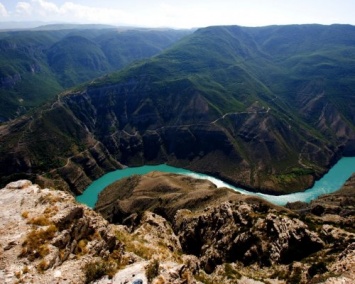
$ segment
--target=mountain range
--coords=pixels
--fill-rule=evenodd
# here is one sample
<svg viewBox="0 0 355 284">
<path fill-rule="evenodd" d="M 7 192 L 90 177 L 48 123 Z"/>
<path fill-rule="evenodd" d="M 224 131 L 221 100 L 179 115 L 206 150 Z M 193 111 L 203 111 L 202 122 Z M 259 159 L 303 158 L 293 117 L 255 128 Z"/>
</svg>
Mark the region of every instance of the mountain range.
<svg viewBox="0 0 355 284">
<path fill-rule="evenodd" d="M 107 172 L 125 166 L 165 163 L 211 174 L 234 184 L 257 191 L 277 194 L 305 190 L 343 155 L 354 155 L 355 151 L 355 27 L 347 25 L 301 25 L 252 28 L 233 26 L 221 26 L 202 28 L 184 37 L 154 57 L 131 64 L 120 71 L 103 76 L 64 92 L 57 98 L 33 112 L 0 126 L 0 174 L 2 184 L 19 177 L 30 178 L 43 185 L 63 188 L 78 194 L 95 179 Z M 61 87 L 77 83 L 80 71 L 90 73 L 85 66 L 90 66 L 90 70 L 110 70 L 104 58 L 109 52 L 106 44 L 99 49 L 92 39 L 72 35 L 74 40 L 67 37 L 51 46 L 47 54 L 49 65 L 56 72 Z M 77 48 L 95 54 L 90 62 L 71 59 L 66 48 Z M 66 72 L 77 66 L 75 76 Z"/>
<path fill-rule="evenodd" d="M 82 25 L 49 25 L 34 29 L 18 31 L 0 31 L 0 121 L 5 121 L 16 117 L 54 97 L 65 89 L 90 80 L 107 73 L 118 70 L 133 61 L 152 56 L 158 53 L 189 32 L 181 30 L 127 29 L 115 28 L 108 26 Z"/>
</svg>

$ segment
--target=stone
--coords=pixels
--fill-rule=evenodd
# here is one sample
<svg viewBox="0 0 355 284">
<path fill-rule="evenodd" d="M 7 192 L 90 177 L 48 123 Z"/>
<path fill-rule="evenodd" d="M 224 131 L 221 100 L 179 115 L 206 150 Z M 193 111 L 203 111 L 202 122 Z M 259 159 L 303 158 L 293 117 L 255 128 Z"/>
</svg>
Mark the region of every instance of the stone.
<svg viewBox="0 0 355 284">
<path fill-rule="evenodd" d="M 8 184 L 7 184 L 5 188 L 10 189 L 20 189 L 27 188 L 32 185 L 32 182 L 28 180 L 20 180 L 18 181 L 12 182 Z"/>
</svg>

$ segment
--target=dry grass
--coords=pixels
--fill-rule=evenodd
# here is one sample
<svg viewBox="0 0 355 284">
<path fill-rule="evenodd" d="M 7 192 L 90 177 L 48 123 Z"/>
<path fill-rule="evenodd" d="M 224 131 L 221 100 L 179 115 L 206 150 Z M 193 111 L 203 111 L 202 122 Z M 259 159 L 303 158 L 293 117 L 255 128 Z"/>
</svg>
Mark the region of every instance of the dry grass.
<svg viewBox="0 0 355 284">
<path fill-rule="evenodd" d="M 86 264 L 84 268 L 85 278 L 86 276 L 85 283 L 90 283 L 106 275 L 108 275 L 110 279 L 111 278 L 115 275 L 119 267 L 114 261 L 96 260 L 98 261 L 91 262 Z"/>
<path fill-rule="evenodd" d="M 41 273 L 42 273 L 46 270 L 47 270 L 49 265 L 48 264 L 46 260 L 42 259 L 36 267 L 38 272 Z"/>
<path fill-rule="evenodd" d="M 17 271 L 14 273 L 16 278 L 19 279 L 21 278 L 21 272 L 19 271 Z"/>
<path fill-rule="evenodd" d="M 50 225 L 51 222 L 50 221 L 47 216 L 41 215 L 40 216 L 32 218 L 29 220 L 28 220 L 27 224 L 30 224 L 40 226 L 46 226 Z"/>
<path fill-rule="evenodd" d="M 125 244 L 125 247 L 126 251 L 132 252 L 137 255 L 145 259 L 151 259 L 155 254 L 159 254 L 163 253 L 159 250 L 159 248 L 148 243 L 147 243 L 138 236 L 132 235 L 126 232 L 125 232 L 119 231 L 121 232 L 117 232 L 116 236 L 119 241 Z"/>
<path fill-rule="evenodd" d="M 50 217 L 54 216 L 58 211 L 59 210 L 57 206 L 50 206 L 46 208 L 43 213 L 46 215 L 44 216 Z"/>
<path fill-rule="evenodd" d="M 48 226 L 49 227 L 30 231 L 27 235 L 25 240 L 22 245 L 22 250 L 19 256 L 22 257 L 26 257 L 32 261 L 35 259 L 46 256 L 49 252 L 48 244 L 49 240 L 53 239 L 57 231 L 57 227 L 53 224 Z"/>
<path fill-rule="evenodd" d="M 41 204 L 49 204 L 53 205 L 55 203 L 63 201 L 63 198 L 58 196 L 56 196 L 50 193 L 49 193 L 45 195 L 42 195 L 38 200 L 38 202 Z"/>
<path fill-rule="evenodd" d="M 23 274 L 27 274 L 29 272 L 29 268 L 26 264 L 26 267 L 25 265 L 22 271 Z"/>
<path fill-rule="evenodd" d="M 21 216 L 25 219 L 27 219 L 29 214 L 29 212 L 27 211 L 25 211 L 21 213 Z"/>
<path fill-rule="evenodd" d="M 78 243 L 75 249 L 75 253 L 77 256 L 81 256 L 87 254 L 88 252 L 87 246 L 88 242 L 89 241 L 85 239 L 81 239 Z"/>
<path fill-rule="evenodd" d="M 159 276 L 154 280 L 153 284 L 167 284 L 167 283 L 163 276 L 159 275 L 161 276 Z M 192 283 L 190 282 L 182 282 L 185 283 Z"/>
</svg>

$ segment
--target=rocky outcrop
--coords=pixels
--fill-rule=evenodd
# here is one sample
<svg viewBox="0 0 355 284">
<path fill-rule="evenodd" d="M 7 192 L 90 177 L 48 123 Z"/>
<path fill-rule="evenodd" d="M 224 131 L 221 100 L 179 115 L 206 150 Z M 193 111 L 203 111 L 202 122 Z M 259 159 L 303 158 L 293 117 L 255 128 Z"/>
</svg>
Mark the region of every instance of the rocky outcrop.
<svg viewBox="0 0 355 284">
<path fill-rule="evenodd" d="M 64 192 L 47 189 L 42 189 L 28 181 L 22 181 L 8 184 L 1 192 L 0 202 L 2 209 L 0 213 L 1 231 L 1 256 L 0 283 L 15 283 L 16 281 L 42 283 L 59 282 L 64 283 L 81 283 L 85 278 L 84 265 L 96 258 L 107 259 L 114 251 L 120 258 L 123 254 L 123 246 L 116 238 L 115 226 L 111 225 L 99 215 L 86 207 L 76 203 L 73 197 Z"/>
<path fill-rule="evenodd" d="M 355 272 L 355 265 L 354 267 L 355 261 L 355 243 L 353 240 L 353 242 L 349 244 L 345 250 L 339 255 L 337 260 L 331 267 L 332 271 L 333 271 L 338 274 L 345 274 L 349 280 L 354 276 Z"/>
<path fill-rule="evenodd" d="M 213 208 L 207 209 L 203 212 L 193 214 L 187 210 L 177 211 L 174 228 L 178 235 L 184 251 L 196 255 L 201 258 L 201 263 L 207 272 L 212 272 L 217 265 L 227 262 L 240 261 L 246 265 L 257 263 L 262 266 L 269 266 L 276 263 L 283 263 L 288 264 L 304 258 L 313 253 L 322 249 L 324 245 L 323 241 L 302 222 L 300 220 L 273 213 L 268 206 L 262 203 L 235 202 L 227 202 Z"/>
<path fill-rule="evenodd" d="M 192 276 L 199 271 L 199 260 L 194 256 L 182 254 L 181 246 L 169 223 L 159 215 L 146 211 L 135 224 L 129 227 L 118 225 L 110 224 L 97 213 L 83 205 L 76 203 L 73 197 L 65 192 L 45 188 L 43 189 L 27 180 L 21 180 L 9 184 L 1 190 L 0 201 L 1 210 L 0 217 L 0 283 L 7 283 L 108 283 L 119 284 L 124 282 L 129 283 L 136 281 L 143 284 L 154 283 L 163 280 L 167 283 L 200 283 Z"/>
<path fill-rule="evenodd" d="M 281 207 L 276 207 L 257 198 L 236 194 L 237 198 L 230 201 L 223 200 L 223 196 L 231 197 L 222 190 L 220 197 L 206 201 L 197 199 L 197 203 L 186 202 L 188 194 L 180 195 L 184 206 L 189 205 L 189 209 L 173 209 L 174 215 L 167 214 L 164 218 L 158 214 L 132 207 L 125 208 L 133 211 L 123 222 L 127 225 L 110 224 L 98 214 L 85 206 L 77 204 L 72 196 L 64 192 L 51 189 L 43 189 L 27 180 L 23 180 L 9 184 L 1 190 L 0 201 L 0 283 L 95 283 L 99 284 L 140 283 L 185 283 L 189 284 L 212 283 L 325 283 L 351 283 L 355 280 L 354 261 L 354 248 L 355 236 L 351 231 L 340 228 L 337 223 L 331 224 L 321 224 L 321 219 L 314 219 L 304 216 L 300 219 L 299 215 Z M 169 180 L 183 182 L 181 186 L 191 185 L 190 189 L 199 192 L 219 191 L 219 189 L 209 187 L 209 183 L 181 179 L 175 175 L 163 176 L 155 172 L 154 176 L 165 179 L 165 184 L 172 184 Z M 169 194 L 174 194 L 174 190 L 171 186 Z M 197 205 L 201 200 L 203 207 Z M 176 191 L 184 191 L 177 187 Z M 202 190 L 207 185 L 207 191 Z"/>
<path fill-rule="evenodd" d="M 108 220 L 115 223 L 127 223 L 126 218 L 130 216 L 133 212 L 142 212 L 148 210 L 156 213 L 167 218 L 168 220 L 172 220 L 177 210 L 182 209 L 191 209 L 202 208 L 212 202 L 219 202 L 241 198 L 241 196 L 231 189 L 223 188 L 218 189 L 213 183 L 206 180 L 201 180 L 181 175 L 158 172 L 152 172 L 143 176 L 134 176 L 117 181 L 106 188 L 99 194 L 98 200 L 95 206 L 95 210 L 101 214 Z"/>
<path fill-rule="evenodd" d="M 299 202 L 285 204 L 287 207 L 303 215 L 311 215 L 314 220 L 320 224 L 327 223 L 327 224 L 343 228 L 351 231 L 353 228 L 355 220 L 355 173 L 346 182 L 341 189 L 331 194 L 322 195 L 309 203 Z"/>
<path fill-rule="evenodd" d="M 323 281 L 333 277 L 342 253 L 348 261 L 352 261 L 351 245 L 355 240 L 351 227 L 345 227 L 347 216 L 331 217 L 329 213 L 321 217 L 293 211 L 272 205 L 261 199 L 216 188 L 206 181 L 196 181 L 189 177 L 183 177 L 178 175 L 155 172 L 141 177 L 135 176 L 113 184 L 100 195 L 96 208 L 109 220 L 124 224 L 130 228 L 131 234 L 142 234 L 147 242 L 159 240 L 169 246 L 177 246 L 183 253 L 195 256 L 199 268 L 194 278 L 215 283 L 249 283 L 250 279 L 267 279 L 272 283 L 308 283 L 312 281 Z M 355 279 L 352 272 L 347 273 L 350 267 L 346 266 L 340 274 L 342 277 L 328 281 L 341 281 L 338 279 Z M 162 232 L 169 232 L 172 227 L 173 231 L 169 237 Z M 140 213 L 145 210 L 151 210 L 156 213 Z M 157 214 L 162 214 L 169 223 L 168 224 Z M 158 238 L 154 235 L 153 231 L 158 231 Z"/>
</svg>

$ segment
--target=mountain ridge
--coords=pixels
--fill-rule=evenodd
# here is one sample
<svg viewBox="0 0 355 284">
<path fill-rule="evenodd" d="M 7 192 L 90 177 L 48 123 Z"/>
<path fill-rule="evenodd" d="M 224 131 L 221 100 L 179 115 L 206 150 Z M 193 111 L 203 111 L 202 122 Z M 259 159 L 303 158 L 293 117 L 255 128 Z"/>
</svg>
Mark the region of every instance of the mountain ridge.
<svg viewBox="0 0 355 284">
<path fill-rule="evenodd" d="M 292 48 L 288 57 L 280 53 L 264 55 L 267 50 L 263 46 L 264 39 L 255 34 L 259 29 L 230 26 L 199 29 L 162 53 L 148 60 L 135 63 L 119 72 L 96 79 L 63 95 L 53 104 L 25 126 L 28 133 L 23 132 L 32 142 L 25 142 L 24 154 L 29 151 L 31 158 L 22 158 L 23 172 L 34 173 L 44 172 L 67 185 L 76 193 L 81 191 L 94 179 L 108 171 L 123 165 L 135 165 L 165 163 L 211 174 L 234 184 L 255 190 L 278 194 L 302 190 L 308 187 L 328 169 L 340 156 L 354 154 L 355 128 L 353 94 L 355 83 L 346 73 L 355 61 L 350 57 L 346 65 L 335 65 L 330 69 L 308 64 L 315 52 L 332 61 L 343 63 L 345 50 L 349 54 L 354 51 L 353 45 L 344 45 L 343 36 L 337 32 L 342 26 L 316 26 L 317 33 L 329 38 L 336 34 L 340 43 L 331 43 L 334 47 L 329 54 L 316 46 L 309 52 L 309 45 L 303 53 L 296 53 Z M 285 26 L 265 28 L 273 37 L 269 36 L 268 47 L 277 45 L 280 35 L 286 47 L 291 45 L 283 37 L 292 38 L 302 27 Z M 22 154 L 14 158 L 8 152 L 3 155 L 11 162 L 9 167 L 3 170 L 3 179 L 19 171 L 17 164 Z M 41 138 L 44 133 L 51 133 L 53 141 L 61 141 L 57 148 L 51 146 L 47 152 L 45 139 Z M 295 57 L 299 57 L 297 67 L 289 68 Z M 351 32 L 355 36 L 355 28 L 346 26 Z M 5 153 L 10 144 L 5 143 L 3 149 Z M 304 67 L 313 72 L 303 73 Z M 306 37 L 307 41 L 320 39 Z"/>
<path fill-rule="evenodd" d="M 4 31 L 0 33 L 0 99 L 1 103 L 0 112 L 0 120 L 6 120 L 16 117 L 30 109 L 37 107 L 61 92 L 66 88 L 74 86 L 119 69 L 133 61 L 149 57 L 159 52 L 189 32 L 184 30 L 151 30 L 134 29 L 120 30 L 112 28 L 93 29 L 71 29 L 32 31 Z"/>
</svg>

